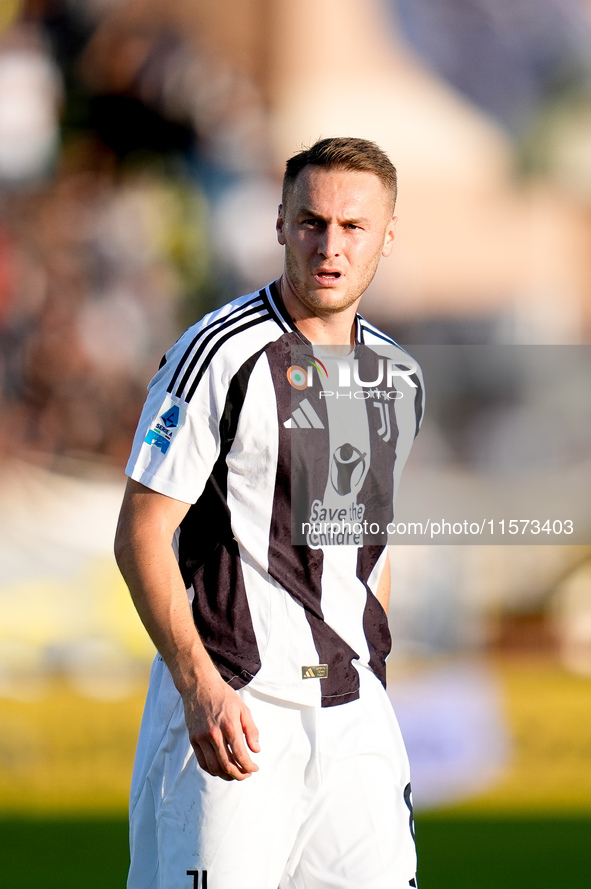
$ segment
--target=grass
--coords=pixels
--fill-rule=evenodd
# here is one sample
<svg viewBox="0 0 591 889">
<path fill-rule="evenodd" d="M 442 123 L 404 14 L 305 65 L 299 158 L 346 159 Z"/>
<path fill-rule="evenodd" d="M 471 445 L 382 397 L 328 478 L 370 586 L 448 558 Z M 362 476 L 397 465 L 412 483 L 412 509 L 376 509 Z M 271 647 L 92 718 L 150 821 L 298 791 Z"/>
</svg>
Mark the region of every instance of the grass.
<svg viewBox="0 0 591 889">
<path fill-rule="evenodd" d="M 555 889 L 560 886 L 576 889 L 588 889 L 591 870 L 591 845 L 589 841 L 591 817 L 474 816 L 474 817 L 448 815 L 422 816 L 417 819 L 417 841 L 419 857 L 418 882 L 420 889 L 504 889 L 514 886 L 530 889 Z"/>
<path fill-rule="evenodd" d="M 107 818 L 57 818 L 39 816 L 35 818 L 0 818 L 0 853 L 2 885 L 14 889 L 32 889 L 37 886 L 49 889 L 113 889 L 125 886 L 128 863 L 127 824 L 124 816 Z"/>
<path fill-rule="evenodd" d="M 567 886 L 571 889 L 587 889 L 591 870 L 590 818 L 513 817 L 457 816 L 445 815 L 420 816 L 417 820 L 417 839 L 419 852 L 419 889 L 506 889 L 510 886 L 540 889 L 554 889 L 558 886 Z M 126 821 L 124 817 L 98 818 L 55 818 L 39 816 L 35 818 L 0 818 L 0 837 L 2 885 L 14 889 L 31 889 L 36 886 L 55 889 L 124 889 L 128 863 Z"/>
</svg>

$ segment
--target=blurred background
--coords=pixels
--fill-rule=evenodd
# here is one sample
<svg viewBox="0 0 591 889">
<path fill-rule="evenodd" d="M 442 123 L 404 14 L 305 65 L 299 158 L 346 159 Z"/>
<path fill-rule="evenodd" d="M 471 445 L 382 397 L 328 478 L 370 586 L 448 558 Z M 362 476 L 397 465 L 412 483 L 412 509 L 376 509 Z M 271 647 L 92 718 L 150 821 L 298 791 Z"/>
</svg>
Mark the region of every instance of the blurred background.
<svg viewBox="0 0 591 889">
<path fill-rule="evenodd" d="M 50 888 L 123 886 L 126 866 L 126 795 L 152 650 L 110 555 L 124 481 L 123 470 L 148 381 L 175 337 L 204 312 L 279 275 L 283 262 L 273 229 L 285 158 L 321 137 L 346 133 L 376 140 L 399 170 L 398 234 L 394 256 L 383 263 L 364 301 L 363 313 L 404 344 L 561 346 L 583 351 L 591 335 L 591 5 L 589 0 L 230 0 L 221 5 L 191 0 L 0 0 L 0 862 L 11 889 L 43 884 Z M 413 763 L 421 887 L 445 887 L 588 886 L 591 815 L 591 546 L 392 546 L 390 690 Z M 580 487 L 582 509 L 590 476 L 588 379 L 576 380 L 576 410 L 563 422 L 558 386 L 547 400 L 536 388 L 503 402 L 494 379 L 474 373 L 449 404 L 438 385 L 404 483 L 409 494 L 433 464 L 454 482 L 525 469 L 507 464 L 504 436 L 515 435 L 540 487 L 557 459 Z"/>
</svg>

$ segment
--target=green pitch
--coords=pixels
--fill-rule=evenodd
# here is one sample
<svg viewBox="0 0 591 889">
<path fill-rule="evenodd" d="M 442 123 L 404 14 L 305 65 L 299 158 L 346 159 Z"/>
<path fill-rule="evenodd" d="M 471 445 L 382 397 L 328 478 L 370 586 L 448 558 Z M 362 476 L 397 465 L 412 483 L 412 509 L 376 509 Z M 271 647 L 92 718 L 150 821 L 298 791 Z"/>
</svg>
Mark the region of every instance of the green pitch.
<svg viewBox="0 0 591 889">
<path fill-rule="evenodd" d="M 126 818 L 122 816 L 102 819 L 45 817 L 25 818 L 1 818 L 0 823 L 0 883 L 8 889 L 32 889 L 38 885 L 48 889 L 124 889 L 129 861 Z"/>
<path fill-rule="evenodd" d="M 417 841 L 419 856 L 418 889 L 507 889 L 512 886 L 527 889 L 554 889 L 567 886 L 571 889 L 588 889 L 591 870 L 591 845 L 589 841 L 591 818 L 587 817 L 465 817 L 443 816 L 421 816 L 417 821 Z"/>
<path fill-rule="evenodd" d="M 533 887 L 537 889 L 554 889 L 558 886 L 567 886 L 571 889 L 588 889 L 591 870 L 591 818 L 521 818 L 461 817 L 444 815 L 418 817 L 417 822 L 417 837 L 419 852 L 419 888 L 425 889 L 506 889 L 510 886 Z M 126 821 L 123 817 L 63 819 L 38 817 L 34 819 L 0 819 L 0 862 L 1 884 L 12 889 L 31 889 L 36 886 L 55 889 L 124 889 L 128 862 Z"/>
</svg>

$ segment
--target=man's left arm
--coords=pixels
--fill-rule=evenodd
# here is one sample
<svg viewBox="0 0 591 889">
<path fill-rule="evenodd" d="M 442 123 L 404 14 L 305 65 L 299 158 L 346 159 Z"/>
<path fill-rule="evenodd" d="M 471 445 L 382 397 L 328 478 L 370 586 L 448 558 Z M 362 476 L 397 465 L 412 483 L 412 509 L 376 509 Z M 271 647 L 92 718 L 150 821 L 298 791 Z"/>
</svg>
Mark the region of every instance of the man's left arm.
<svg viewBox="0 0 591 889">
<path fill-rule="evenodd" d="M 387 614 L 390 594 L 391 574 L 390 568 L 389 555 L 386 550 L 386 559 L 385 564 L 379 579 L 375 595 Z"/>
</svg>

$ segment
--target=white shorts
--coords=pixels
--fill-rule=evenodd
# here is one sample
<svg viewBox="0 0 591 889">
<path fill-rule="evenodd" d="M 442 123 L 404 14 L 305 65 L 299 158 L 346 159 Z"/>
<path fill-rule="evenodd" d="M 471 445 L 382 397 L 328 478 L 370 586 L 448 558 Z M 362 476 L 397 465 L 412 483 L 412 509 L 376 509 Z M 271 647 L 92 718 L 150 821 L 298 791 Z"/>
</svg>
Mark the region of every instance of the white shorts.
<svg viewBox="0 0 591 889">
<path fill-rule="evenodd" d="M 246 780 L 227 782 L 207 774 L 199 767 L 188 739 L 181 700 L 163 663 L 158 659 L 154 666 L 139 742 L 132 784 L 130 818 L 131 862 L 127 889 L 406 889 L 415 884 L 416 859 L 412 821 L 408 761 L 394 712 L 385 691 L 373 673 L 361 667 L 361 695 L 358 701 L 328 708 L 293 705 L 266 697 L 245 688 L 239 693 L 251 711 L 260 733 L 261 753 L 252 755 L 260 769 Z"/>
</svg>

